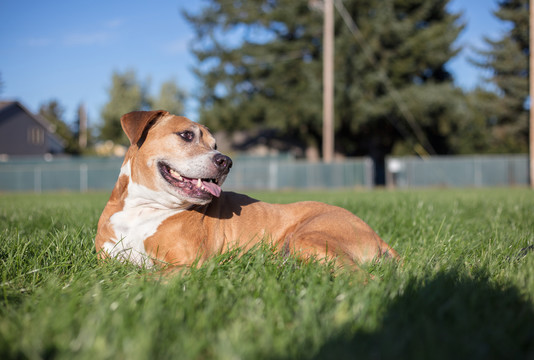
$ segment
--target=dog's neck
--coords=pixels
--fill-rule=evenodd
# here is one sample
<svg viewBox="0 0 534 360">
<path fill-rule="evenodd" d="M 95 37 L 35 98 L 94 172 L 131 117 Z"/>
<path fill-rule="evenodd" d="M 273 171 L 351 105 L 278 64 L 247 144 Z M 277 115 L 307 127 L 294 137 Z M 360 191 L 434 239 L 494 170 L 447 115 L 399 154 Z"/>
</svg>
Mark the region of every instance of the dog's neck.
<svg viewBox="0 0 534 360">
<path fill-rule="evenodd" d="M 165 191 L 158 191 L 150 189 L 133 181 L 132 177 L 130 159 L 123 164 L 119 177 L 120 176 L 126 176 L 128 180 L 127 190 L 123 199 L 124 203 L 124 210 L 154 210 L 173 211 L 171 212 L 186 210 L 191 207 L 191 204 Z"/>
</svg>

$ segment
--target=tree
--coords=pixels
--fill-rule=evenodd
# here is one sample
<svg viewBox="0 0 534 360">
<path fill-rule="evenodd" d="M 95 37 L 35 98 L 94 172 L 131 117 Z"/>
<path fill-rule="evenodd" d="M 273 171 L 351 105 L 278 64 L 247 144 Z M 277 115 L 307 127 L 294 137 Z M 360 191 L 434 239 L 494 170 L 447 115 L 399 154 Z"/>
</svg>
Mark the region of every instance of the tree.
<svg viewBox="0 0 534 360">
<path fill-rule="evenodd" d="M 337 74 L 337 104 L 342 132 L 356 136 L 361 141 L 345 138 L 347 150 L 361 154 L 370 151 L 390 153 L 401 147 L 413 153 L 417 149 L 431 154 L 452 152 L 446 138 L 454 129 L 454 120 L 463 100 L 463 94 L 452 86 L 452 78 L 444 65 L 460 51 L 452 45 L 464 26 L 458 24 L 459 16 L 446 12 L 448 1 L 391 0 L 385 1 L 347 2 L 347 11 L 359 28 L 364 40 L 357 43 L 346 26 L 340 25 L 339 30 L 337 53 L 348 54 L 336 62 Z"/>
<path fill-rule="evenodd" d="M 459 111 L 465 104 L 463 93 L 454 87 L 445 65 L 459 51 L 452 45 L 463 27 L 459 22 L 459 15 L 447 12 L 448 0 L 344 0 L 344 7 L 363 35 L 364 43 L 357 41 L 338 13 L 335 20 L 335 105 L 336 151 L 349 155 L 371 155 L 380 163 L 385 155 L 402 148 L 414 153 L 418 143 L 426 147 L 428 152 L 448 153 L 452 151 L 446 137 L 455 130 Z M 193 51 L 200 63 L 196 70 L 203 84 L 201 120 L 212 128 L 229 130 L 264 127 L 277 129 L 280 136 L 295 137 L 308 146 L 318 147 L 321 142 L 322 120 L 321 98 L 322 84 L 322 13 L 309 7 L 312 1 L 270 0 L 238 1 L 213 0 L 200 14 L 184 14 L 195 30 L 197 38 Z"/>
<path fill-rule="evenodd" d="M 183 115 L 184 111 L 184 106 L 186 97 L 186 93 L 177 85 L 175 81 L 171 80 L 163 83 L 160 88 L 159 97 L 153 100 L 152 108 L 156 110 L 166 110 L 172 114 L 179 115 Z"/>
<path fill-rule="evenodd" d="M 455 154 L 466 154 L 485 153 L 492 152 L 492 139 L 490 127 L 485 115 L 485 103 L 495 101 L 496 94 L 486 91 L 479 87 L 465 94 L 466 104 L 460 116 L 461 121 L 458 122 L 458 126 L 448 140 Z"/>
<path fill-rule="evenodd" d="M 491 75 L 487 80 L 490 86 L 488 91 L 495 94 L 486 94 L 480 99 L 482 103 L 481 110 L 485 115 L 492 132 L 491 150 L 501 152 L 528 152 L 528 112 L 525 105 L 528 99 L 529 91 L 528 79 L 529 69 L 528 57 L 530 53 L 529 44 L 529 7 L 528 0 L 502 0 L 497 2 L 499 7 L 493 14 L 498 18 L 511 24 L 510 29 L 499 39 L 495 40 L 484 38 L 490 50 L 477 50 L 478 58 L 471 61 L 475 64 L 490 71 Z"/>
<path fill-rule="evenodd" d="M 384 159 L 387 154 L 446 154 L 456 152 L 451 141 L 464 121 L 469 121 L 464 112 L 466 106 L 463 92 L 453 86 L 452 77 L 446 68 L 446 63 L 460 51 L 453 44 L 463 27 L 458 14 L 452 14 L 447 11 L 448 0 L 389 0 L 385 1 L 375 0 L 371 1 L 344 1 L 346 12 L 355 23 L 361 36 L 361 41 L 355 41 L 354 30 L 344 24 L 337 24 L 336 53 L 345 55 L 336 57 L 336 98 L 337 126 L 336 139 L 339 145 L 346 153 L 354 155 L 369 155 L 375 160 L 378 184 L 384 181 Z"/>
<path fill-rule="evenodd" d="M 229 131 L 252 129 L 277 129 L 280 136 L 288 136 L 298 139 L 305 146 L 319 146 L 321 139 L 321 64 L 322 14 L 310 10 L 306 1 L 281 0 L 277 1 L 223 1 L 213 0 L 199 15 L 185 14 L 196 32 L 197 38 L 193 51 L 201 64 L 195 69 L 203 84 L 203 90 L 200 99 L 201 106 L 200 119 L 214 130 L 222 129 Z M 239 41 L 233 47 L 231 40 L 237 37 Z"/>
<path fill-rule="evenodd" d="M 121 116 L 129 112 L 139 110 L 148 110 L 150 107 L 150 99 L 148 95 L 148 82 L 142 83 L 138 81 L 136 74 L 132 69 L 124 73 L 114 72 L 112 75 L 112 84 L 109 90 L 109 100 L 102 110 L 101 115 L 103 122 L 100 128 L 100 139 L 111 140 L 116 143 L 126 145 L 128 144 L 128 140 L 121 127 L 120 120 Z"/>
<path fill-rule="evenodd" d="M 59 136 L 65 143 L 65 152 L 69 154 L 80 154 L 80 149 L 78 143 L 77 138 L 70 127 L 63 119 L 64 113 L 64 109 L 57 100 L 50 100 L 50 101 L 41 105 L 39 111 L 39 115 L 46 119 L 49 123 L 53 125 L 55 129 L 55 134 Z"/>
<path fill-rule="evenodd" d="M 109 90 L 109 100 L 102 110 L 102 115 L 103 122 L 100 128 L 100 138 L 106 140 L 111 140 L 115 143 L 119 144 L 128 145 L 128 140 L 121 127 L 120 118 L 125 114 L 132 111 L 156 109 L 169 111 L 174 114 L 182 114 L 184 111 L 184 104 L 186 97 L 185 92 L 172 80 L 163 83 L 160 88 L 159 97 L 155 98 L 151 97 L 148 90 L 149 81 L 141 82 L 137 79 L 135 71 L 131 70 L 123 73 L 114 72 L 112 76 L 112 84 Z"/>
</svg>

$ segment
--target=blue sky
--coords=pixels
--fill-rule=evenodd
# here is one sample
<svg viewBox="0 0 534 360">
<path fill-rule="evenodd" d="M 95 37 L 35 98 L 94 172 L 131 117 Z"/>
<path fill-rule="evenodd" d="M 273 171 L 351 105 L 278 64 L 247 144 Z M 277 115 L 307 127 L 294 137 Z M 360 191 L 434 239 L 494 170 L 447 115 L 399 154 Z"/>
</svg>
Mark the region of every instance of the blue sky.
<svg viewBox="0 0 534 360">
<path fill-rule="evenodd" d="M 35 113 L 41 104 L 56 98 L 65 109 L 64 118 L 69 122 L 74 120 L 77 106 L 83 102 L 88 109 L 89 121 L 93 124 L 100 122 L 100 110 L 108 100 L 107 90 L 110 86 L 113 71 L 135 70 L 140 80 L 150 79 L 151 93 L 156 94 L 162 82 L 173 79 L 192 96 L 199 86 L 191 70 L 195 59 L 187 49 L 193 39 L 192 29 L 181 16 L 181 9 L 197 10 L 206 2 L 197 0 L 132 0 L 128 1 L 110 0 L 55 0 L 51 1 L 33 0 L 2 0 L 0 4 L 0 77 L 3 84 L 0 100 L 18 100 Z M 449 63 L 449 69 L 454 75 L 458 85 L 470 90 L 480 83 L 481 71 L 466 62 L 466 58 L 470 53 L 469 47 L 483 47 L 483 36 L 495 38 L 503 33 L 506 25 L 496 20 L 491 12 L 497 8 L 495 0 L 451 0 L 450 9 L 455 12 L 463 11 L 463 21 L 467 23 L 467 27 L 458 39 L 458 44 L 466 48 L 459 56 Z M 189 101 L 186 108 L 186 115 L 196 121 L 196 106 L 194 101 Z"/>
</svg>

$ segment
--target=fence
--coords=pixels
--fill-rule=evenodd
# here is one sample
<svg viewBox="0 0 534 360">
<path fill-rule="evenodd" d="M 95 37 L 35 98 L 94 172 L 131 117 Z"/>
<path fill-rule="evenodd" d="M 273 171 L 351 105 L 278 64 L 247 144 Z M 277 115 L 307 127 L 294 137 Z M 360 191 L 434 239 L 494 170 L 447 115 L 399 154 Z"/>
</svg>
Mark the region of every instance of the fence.
<svg viewBox="0 0 534 360">
<path fill-rule="evenodd" d="M 490 155 L 468 156 L 437 156 L 426 159 L 411 157 L 391 157 L 386 160 L 386 182 L 389 187 L 407 188 L 414 187 L 481 187 L 504 186 L 524 186 L 529 184 L 529 168 L 528 155 Z"/>
<path fill-rule="evenodd" d="M 32 191 L 37 192 L 63 190 L 80 191 L 84 192 L 90 190 L 108 190 L 112 189 L 117 179 L 120 169 L 122 163 L 122 159 L 114 158 L 63 158 L 49 161 L 39 160 L 26 160 L 12 161 L 0 163 L 0 191 Z"/>
<path fill-rule="evenodd" d="M 479 187 L 502 186 L 527 186 L 529 181 L 528 155 L 496 155 L 492 156 L 438 156 L 427 159 L 412 157 L 391 157 L 386 160 L 386 185 L 390 187 L 404 188 L 423 187 Z M 257 158 L 239 157 L 234 159 L 234 165 L 223 188 L 229 190 L 274 190 L 288 188 L 310 189 L 315 188 L 363 187 L 369 188 L 373 187 L 374 167 L 370 158 L 348 159 L 330 164 L 312 163 L 285 158 Z M 117 179 L 122 161 L 118 158 L 84 158 L 55 158 L 51 161 L 37 160 L 12 160 L 0 163 L 0 191 L 32 191 L 36 192 L 64 190 L 78 191 L 99 190 L 111 190 Z"/>
<path fill-rule="evenodd" d="M 328 164 L 322 163 L 310 163 L 306 161 L 288 159 L 284 160 L 273 158 L 237 158 L 225 184 L 225 188 L 232 189 L 267 189 L 272 190 L 288 188 L 303 188 L 307 189 L 318 188 L 361 187 L 371 188 L 373 186 L 374 170 L 373 161 L 369 158 L 347 159 L 343 161 Z"/>
<path fill-rule="evenodd" d="M 289 159 L 273 158 L 235 158 L 233 167 L 225 183 L 224 188 L 233 190 L 300 188 L 373 187 L 373 165 L 371 160 L 367 158 L 359 159 L 349 159 L 331 164 L 311 163 Z M 0 191 L 32 191 L 36 192 L 66 190 L 74 191 L 103 190 L 111 190 L 116 182 L 122 162 L 120 158 L 60 158 L 49 161 L 39 160 L 24 160 L 0 162 Z"/>
</svg>

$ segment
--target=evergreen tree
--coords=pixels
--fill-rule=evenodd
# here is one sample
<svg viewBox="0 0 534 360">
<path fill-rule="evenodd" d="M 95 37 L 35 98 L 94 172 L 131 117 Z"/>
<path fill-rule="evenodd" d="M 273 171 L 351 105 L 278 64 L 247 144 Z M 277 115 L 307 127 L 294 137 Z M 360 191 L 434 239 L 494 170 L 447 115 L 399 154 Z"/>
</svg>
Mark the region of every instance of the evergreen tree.
<svg viewBox="0 0 534 360">
<path fill-rule="evenodd" d="M 375 161 L 377 172 L 377 182 L 384 182 L 383 173 L 384 159 L 387 154 L 443 154 L 456 152 L 451 141 L 465 119 L 465 95 L 453 86 L 452 78 L 444 65 L 460 51 L 452 45 L 464 26 L 459 23 L 460 15 L 447 12 L 447 0 L 369 0 L 344 2 L 347 13 L 355 23 L 361 35 L 361 40 L 355 41 L 350 28 L 341 23 L 336 26 L 336 106 L 338 130 L 336 140 L 346 153 L 354 155 L 370 155 Z"/>
<path fill-rule="evenodd" d="M 101 115 L 103 122 L 100 128 L 100 138 L 106 140 L 111 140 L 116 143 L 126 145 L 129 143 L 127 138 L 121 128 L 120 119 L 123 115 L 129 112 L 139 110 L 148 110 L 150 107 L 150 101 L 147 90 L 148 82 L 144 84 L 138 80 L 135 72 L 131 70 L 123 73 L 114 72 L 112 76 L 112 84 L 109 90 L 109 100 L 102 110 Z"/>
<path fill-rule="evenodd" d="M 175 114 L 183 114 L 186 95 L 184 91 L 172 80 L 163 83 L 160 88 L 159 97 L 153 98 L 148 91 L 148 80 L 143 83 L 137 79 L 135 71 L 131 70 L 123 73 L 114 72 L 112 76 L 112 85 L 109 91 L 109 100 L 102 110 L 102 114 L 103 122 L 100 129 L 100 138 L 104 140 L 111 140 L 115 143 L 119 144 L 128 145 L 128 140 L 121 127 L 120 118 L 125 114 L 132 111 L 145 110 L 165 110 Z"/>
<path fill-rule="evenodd" d="M 172 114 L 179 115 L 184 115 L 184 106 L 186 98 L 186 93 L 177 85 L 175 81 L 170 80 L 161 84 L 159 95 L 155 100 L 154 98 L 152 105 L 152 109 L 157 110 L 166 110 Z"/>
<path fill-rule="evenodd" d="M 491 71 L 491 75 L 488 81 L 491 85 L 490 90 L 495 89 L 496 95 L 487 94 L 479 100 L 482 102 L 481 110 L 485 115 L 492 132 L 491 144 L 493 152 L 528 152 L 528 112 L 525 106 L 528 99 L 529 91 L 528 79 L 529 73 L 529 5 L 527 0 L 501 0 L 497 2 L 499 7 L 494 13 L 496 17 L 511 24 L 510 28 L 501 39 L 493 40 L 489 38 L 484 39 L 490 50 L 477 50 L 480 59 L 472 59 L 473 63 Z"/>
<path fill-rule="evenodd" d="M 343 5 L 365 39 L 364 43 L 357 41 L 338 13 L 335 19 L 335 122 L 337 151 L 349 155 L 371 155 L 380 163 L 388 153 L 410 151 L 447 153 L 452 152 L 448 138 L 459 126 L 460 113 L 465 107 L 464 93 L 454 88 L 445 64 L 459 51 L 452 46 L 463 26 L 459 22 L 459 15 L 447 12 L 448 0 L 344 0 Z M 310 7 L 313 1 L 273 0 L 213 0 L 200 14 L 185 14 L 198 35 L 193 50 L 200 63 L 196 71 L 203 83 L 201 120 L 214 129 L 233 130 L 260 127 L 277 129 L 280 135 L 298 138 L 305 145 L 318 147 L 321 142 L 322 120 L 322 13 Z"/>
<path fill-rule="evenodd" d="M 307 1 L 281 0 L 276 1 L 260 0 L 241 1 L 213 0 L 199 15 L 185 14 L 196 31 L 197 39 L 193 51 L 202 64 L 195 69 L 203 84 L 200 118 L 213 130 L 223 129 L 228 131 L 263 128 L 279 130 L 280 134 L 296 138 L 309 145 L 318 146 L 321 136 L 321 63 L 322 15 L 309 9 Z"/>
<path fill-rule="evenodd" d="M 39 115 L 46 119 L 49 123 L 53 125 L 55 129 L 55 134 L 64 141 L 65 147 L 65 152 L 69 154 L 79 154 L 80 150 L 78 143 L 77 138 L 70 127 L 63 119 L 64 114 L 64 110 L 60 103 L 56 100 L 50 100 L 50 101 L 41 105 L 39 109 Z"/>
</svg>

